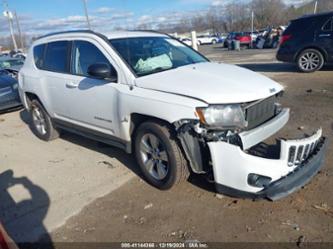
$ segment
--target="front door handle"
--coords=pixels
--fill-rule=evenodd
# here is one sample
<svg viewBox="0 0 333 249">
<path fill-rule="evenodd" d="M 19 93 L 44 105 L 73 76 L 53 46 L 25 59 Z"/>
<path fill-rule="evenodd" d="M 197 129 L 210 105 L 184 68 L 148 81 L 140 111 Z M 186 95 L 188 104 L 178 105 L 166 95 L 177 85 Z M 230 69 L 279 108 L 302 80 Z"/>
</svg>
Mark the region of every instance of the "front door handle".
<svg viewBox="0 0 333 249">
<path fill-rule="evenodd" d="M 330 37 L 332 35 L 330 34 L 320 34 L 319 37 Z"/>
<path fill-rule="evenodd" d="M 69 88 L 77 88 L 79 84 L 78 83 L 70 82 L 68 83 L 66 83 L 66 87 Z"/>
</svg>

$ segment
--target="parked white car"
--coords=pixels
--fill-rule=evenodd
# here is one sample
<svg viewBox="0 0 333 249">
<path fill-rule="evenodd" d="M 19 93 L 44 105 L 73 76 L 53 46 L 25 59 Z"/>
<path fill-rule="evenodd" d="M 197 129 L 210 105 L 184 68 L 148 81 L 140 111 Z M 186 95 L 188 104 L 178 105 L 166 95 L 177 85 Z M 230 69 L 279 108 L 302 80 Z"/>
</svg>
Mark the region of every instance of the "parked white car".
<svg viewBox="0 0 333 249">
<path fill-rule="evenodd" d="M 255 31 L 256 32 L 249 32 L 251 36 L 252 42 L 255 42 L 257 39 L 259 35 L 259 32 Z"/>
<path fill-rule="evenodd" d="M 187 45 L 190 46 L 192 46 L 192 40 L 189 38 L 182 38 L 181 41 Z"/>
<path fill-rule="evenodd" d="M 145 32 L 117 32 L 103 35 L 89 31 L 74 31 L 48 35 L 35 40 L 29 51 L 26 62 L 19 74 L 19 87 L 21 99 L 31 116 L 33 132 L 41 139 L 49 141 L 58 137 L 61 130 L 67 130 L 123 149 L 128 153 L 134 153 L 141 169 L 148 182 L 161 189 L 167 189 L 187 179 L 190 172 L 211 176 L 215 182 L 217 191 L 234 196 L 257 198 L 279 199 L 299 189 L 313 177 L 321 167 L 324 154 L 325 141 L 320 130 L 309 137 L 297 140 L 281 140 L 277 146 L 280 152 L 279 158 L 267 158 L 258 156 L 253 150 L 255 146 L 274 134 L 286 124 L 289 118 L 289 109 L 283 108 L 278 103 L 284 87 L 264 76 L 236 66 L 211 62 L 193 49 L 164 34 Z"/>
<path fill-rule="evenodd" d="M 218 43 L 219 39 L 218 37 L 214 36 L 198 36 L 197 39 L 198 45 L 210 44 L 214 44 Z"/>
</svg>

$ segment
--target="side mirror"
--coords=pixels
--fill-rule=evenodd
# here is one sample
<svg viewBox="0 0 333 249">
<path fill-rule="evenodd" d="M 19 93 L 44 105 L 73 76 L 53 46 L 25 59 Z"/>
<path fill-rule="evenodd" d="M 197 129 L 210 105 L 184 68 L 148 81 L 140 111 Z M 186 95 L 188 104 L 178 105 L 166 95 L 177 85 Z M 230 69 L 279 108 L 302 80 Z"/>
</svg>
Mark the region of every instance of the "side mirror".
<svg viewBox="0 0 333 249">
<path fill-rule="evenodd" d="M 117 80 L 117 74 L 116 72 L 110 65 L 102 63 L 95 63 L 97 64 L 90 65 L 88 68 L 88 69 L 87 73 L 91 76 L 98 79 L 106 79 L 111 81 L 112 82 L 116 82 Z"/>
</svg>

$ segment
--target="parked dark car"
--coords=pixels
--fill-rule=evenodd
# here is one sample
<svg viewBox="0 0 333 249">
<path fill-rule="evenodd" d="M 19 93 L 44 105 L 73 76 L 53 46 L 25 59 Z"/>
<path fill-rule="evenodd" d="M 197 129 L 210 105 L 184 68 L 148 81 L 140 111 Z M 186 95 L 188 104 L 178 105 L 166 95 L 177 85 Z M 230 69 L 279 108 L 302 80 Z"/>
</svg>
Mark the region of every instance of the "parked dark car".
<svg viewBox="0 0 333 249">
<path fill-rule="evenodd" d="M 279 61 L 296 63 L 300 71 L 310 73 L 319 70 L 327 63 L 333 63 L 333 12 L 329 12 L 325 13 L 306 16 L 292 21 L 283 34 L 280 43 L 280 47 L 277 53 L 277 58 Z"/>
<path fill-rule="evenodd" d="M 18 83 L 16 79 L 12 77 L 11 76 L 6 70 L 0 70 L 0 112 L 6 111 L 6 110 L 14 108 L 21 106 L 21 103 L 18 91 Z"/>
</svg>

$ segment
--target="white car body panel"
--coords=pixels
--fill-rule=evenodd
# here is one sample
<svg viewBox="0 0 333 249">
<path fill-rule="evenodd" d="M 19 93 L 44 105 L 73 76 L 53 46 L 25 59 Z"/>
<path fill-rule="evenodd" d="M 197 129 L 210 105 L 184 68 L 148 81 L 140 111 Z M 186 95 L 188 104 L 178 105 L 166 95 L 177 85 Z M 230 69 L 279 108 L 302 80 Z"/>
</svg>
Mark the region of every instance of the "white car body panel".
<svg viewBox="0 0 333 249">
<path fill-rule="evenodd" d="M 160 73 L 138 78 L 135 81 L 136 86 L 144 88 L 162 91 L 191 97 L 200 99 L 210 104 L 221 104 L 244 103 L 266 98 L 275 94 L 283 90 L 281 85 L 266 77 L 249 70 L 236 66 L 226 64 L 212 63 L 206 62 L 177 68 L 173 70 L 165 71 Z"/>
<path fill-rule="evenodd" d="M 145 115 L 158 118 L 166 121 L 171 124 L 177 121 L 185 119 L 193 120 L 197 120 L 198 118 L 195 114 L 195 106 L 207 106 L 206 104 L 200 101 L 186 97 L 176 95 L 162 92 L 148 90 L 146 89 L 135 88 L 131 92 L 119 94 L 119 106 L 120 120 L 130 120 L 130 115 L 133 113 Z M 124 123 L 126 124 L 122 124 L 123 128 L 119 136 L 130 142 L 131 136 L 129 130 L 129 122 Z"/>
</svg>

